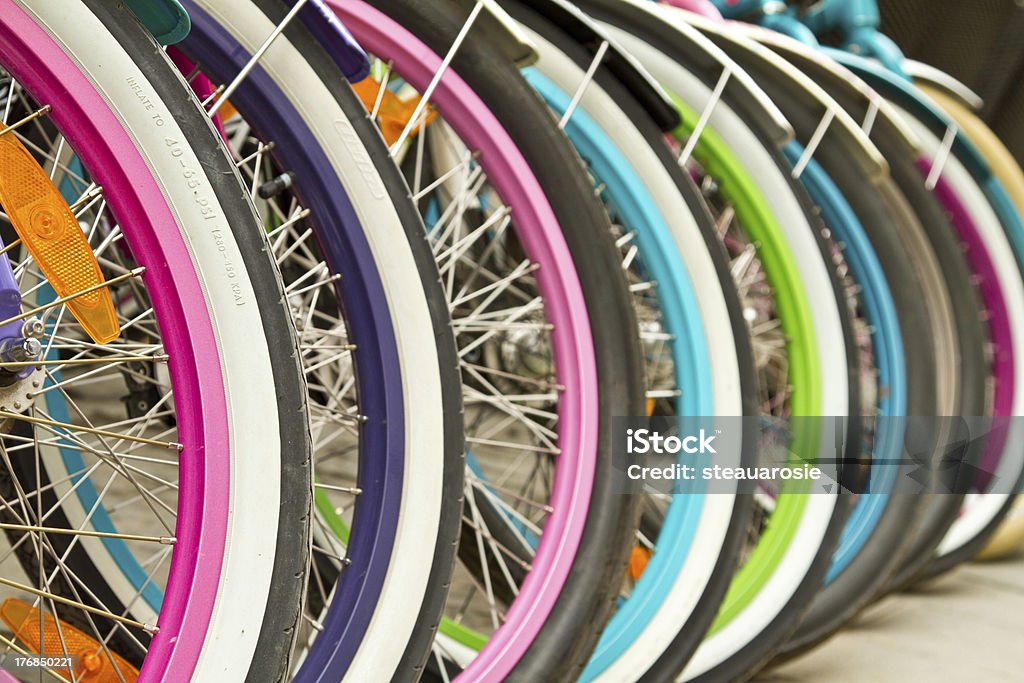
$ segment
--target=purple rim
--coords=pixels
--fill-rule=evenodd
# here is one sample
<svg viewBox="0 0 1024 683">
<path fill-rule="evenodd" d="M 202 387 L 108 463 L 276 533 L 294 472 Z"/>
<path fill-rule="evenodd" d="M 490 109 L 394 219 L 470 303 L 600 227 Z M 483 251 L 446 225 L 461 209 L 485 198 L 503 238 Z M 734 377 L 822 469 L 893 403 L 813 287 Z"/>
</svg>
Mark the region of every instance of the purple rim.
<svg viewBox="0 0 1024 683">
<path fill-rule="evenodd" d="M 164 603 L 158 622 L 159 631 L 152 640 L 139 680 L 184 680 L 195 668 L 210 621 L 217 592 L 227 530 L 230 474 L 230 444 L 223 380 L 214 333 L 191 256 L 179 232 L 166 227 L 178 225 L 146 163 L 114 113 L 86 77 L 48 33 L 35 23 L 13 0 L 0 0 L 3 17 L 0 30 L 0 63 L 37 99 L 54 107 L 50 116 L 100 185 L 107 189 L 108 205 L 121 224 L 131 226 L 124 235 L 139 263 L 148 266 L 144 277 L 171 361 L 168 366 L 175 392 L 174 402 L 179 420 L 179 441 L 185 446 L 180 462 L 176 543 L 171 562 Z M 220 457 L 198 457 L 205 452 Z M 194 364 L 178 359 L 194 359 Z"/>
<path fill-rule="evenodd" d="M 360 413 L 370 418 L 360 428 L 358 483 L 362 491 L 355 509 L 347 555 L 352 565 L 342 573 L 323 626 L 295 680 L 308 680 L 325 674 L 338 679 L 345 673 L 373 619 L 391 560 L 402 501 L 406 451 L 403 376 L 390 315 L 392 311 L 363 227 L 332 165 L 307 125 L 264 69 L 257 64 L 232 98 L 254 129 L 276 143 L 274 157 L 301 179 L 296 189 L 315 222 L 317 240 L 332 271 L 345 276 L 336 293 L 344 303 L 346 321 L 352 340 L 359 340 L 355 355 Z M 252 56 L 220 24 L 194 2 L 184 1 L 193 23 L 191 35 L 179 47 L 223 83 L 239 72 Z"/>
</svg>

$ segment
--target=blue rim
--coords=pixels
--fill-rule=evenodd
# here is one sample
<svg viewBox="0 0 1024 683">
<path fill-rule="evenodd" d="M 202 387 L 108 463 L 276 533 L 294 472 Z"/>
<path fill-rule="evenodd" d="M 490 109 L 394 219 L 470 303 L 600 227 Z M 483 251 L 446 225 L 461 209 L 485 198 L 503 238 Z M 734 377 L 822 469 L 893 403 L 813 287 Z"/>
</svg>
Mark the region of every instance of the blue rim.
<svg viewBox="0 0 1024 683">
<path fill-rule="evenodd" d="M 636 232 L 641 261 L 658 286 L 657 293 L 666 328 L 674 337 L 672 352 L 677 386 L 683 389 L 677 404 L 677 414 L 699 417 L 714 414 L 707 342 L 699 307 L 684 264 L 664 218 L 658 212 L 641 179 L 604 132 L 581 108 L 576 108 L 565 127 L 565 131 L 576 149 L 588 162 L 594 175 L 605 187 L 608 200 L 628 228 Z M 690 552 L 705 500 L 701 485 L 684 495 L 673 496 L 658 538 L 672 538 L 672 543 L 663 543 L 653 555 L 629 598 L 623 602 L 607 626 L 597 647 L 580 680 L 592 680 L 611 664 L 638 638 L 663 601 Z M 557 115 L 563 115 L 572 99 L 533 67 L 522 72 Z"/>
<path fill-rule="evenodd" d="M 893 416 L 905 416 L 907 408 L 907 384 L 904 351 L 898 316 L 887 279 L 861 223 L 835 183 L 813 158 L 803 172 L 800 181 L 822 213 L 822 217 L 838 241 L 846 245 L 843 253 L 855 280 L 862 289 L 861 295 L 866 317 L 872 328 L 871 337 L 873 358 L 878 375 L 879 393 L 877 429 L 872 460 L 886 463 L 898 461 L 901 456 L 905 433 L 905 421 L 888 419 Z M 826 585 L 836 579 L 861 552 L 882 517 L 890 498 L 889 493 L 896 479 L 897 467 L 884 466 L 871 469 L 870 490 L 878 492 L 859 496 L 843 530 L 826 577 Z M 783 150 L 790 163 L 795 164 L 805 150 L 799 143 L 791 142 Z"/>
</svg>

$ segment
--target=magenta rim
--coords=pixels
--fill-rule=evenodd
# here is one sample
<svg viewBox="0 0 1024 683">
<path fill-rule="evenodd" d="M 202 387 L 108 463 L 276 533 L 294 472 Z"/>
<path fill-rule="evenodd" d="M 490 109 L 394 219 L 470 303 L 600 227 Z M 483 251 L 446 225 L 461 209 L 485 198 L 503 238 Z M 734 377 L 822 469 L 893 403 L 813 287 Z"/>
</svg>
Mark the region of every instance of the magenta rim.
<svg viewBox="0 0 1024 683">
<path fill-rule="evenodd" d="M 144 277 L 171 362 L 169 366 L 179 424 L 179 441 L 184 445 L 179 464 L 179 497 L 176 530 L 177 541 L 171 562 L 164 602 L 158 621 L 159 631 L 153 638 L 139 680 L 187 680 L 200 655 L 216 597 L 227 529 L 230 475 L 230 441 L 224 388 L 215 336 L 192 258 L 179 231 L 166 229 L 178 223 L 135 144 L 105 100 L 55 40 L 11 0 L 0 0 L 3 18 L 0 28 L 0 61 L 37 101 L 53 105 L 52 119 L 106 193 L 109 207 L 125 230 L 125 238 L 139 263 L 148 266 Z M 177 360 L 195 358 L 195 364 Z"/>
<path fill-rule="evenodd" d="M 1014 356 L 1012 344 L 1012 330 L 1005 303 L 1004 294 L 986 244 L 967 208 L 955 190 L 945 179 L 940 177 L 934 190 L 936 196 L 949 213 L 960 237 L 967 247 L 966 256 L 972 272 L 979 278 L 979 291 L 990 316 L 987 322 L 993 353 L 991 372 L 994 384 L 993 401 L 993 415 L 998 416 L 1011 416 L 1014 390 Z M 984 447 L 980 465 L 984 473 L 995 473 L 1001 459 L 1008 435 L 1006 421 L 995 424 Z M 933 166 L 932 161 L 924 157 L 917 159 L 917 165 L 923 175 L 927 175 Z M 990 478 L 987 474 L 981 476 L 980 486 L 986 486 Z"/>
<path fill-rule="evenodd" d="M 723 18 L 721 13 L 717 9 L 709 0 L 664 0 L 664 4 L 675 7 L 700 15 L 717 22 L 722 22 Z"/>
<path fill-rule="evenodd" d="M 596 365 L 586 305 L 571 255 L 551 207 L 521 153 L 491 111 L 452 69 L 447 69 L 431 99 L 468 145 L 480 152 L 480 163 L 505 201 L 514 208 L 520 239 L 528 256 L 542 266 L 537 272 L 538 286 L 554 328 L 551 335 L 557 381 L 567 388 L 558 406 L 558 449 L 550 513 L 531 568 L 508 612 L 506 620 L 459 678 L 463 680 L 500 680 L 506 676 L 529 648 L 549 615 L 572 566 L 582 536 L 596 466 L 599 411 Z M 327 0 L 367 51 L 402 65 L 404 79 L 422 92 L 440 67 L 442 59 L 410 32 L 379 10 L 357 0 Z"/>
</svg>

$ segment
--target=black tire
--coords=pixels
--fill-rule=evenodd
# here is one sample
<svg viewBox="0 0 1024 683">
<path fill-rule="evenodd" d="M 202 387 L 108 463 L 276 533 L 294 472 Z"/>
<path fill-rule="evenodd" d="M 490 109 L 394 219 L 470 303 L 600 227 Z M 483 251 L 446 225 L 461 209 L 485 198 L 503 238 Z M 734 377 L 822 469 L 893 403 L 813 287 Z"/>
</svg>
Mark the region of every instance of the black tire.
<svg viewBox="0 0 1024 683">
<path fill-rule="evenodd" d="M 942 273 L 952 309 L 955 326 L 954 333 L 958 363 L 956 412 L 949 416 L 941 416 L 951 429 L 957 429 L 956 416 L 981 416 L 987 414 L 990 393 L 987 380 L 990 376 L 990 363 L 985 351 L 988 346 L 987 330 L 982 318 L 984 307 L 958 237 L 949 216 L 932 193 L 924 186 L 924 179 L 909 157 L 886 149 L 883 128 L 872 138 L 887 157 L 893 177 L 924 229 Z M 915 582 L 921 571 L 934 556 L 937 547 L 958 515 L 964 499 L 963 486 L 943 475 L 937 483 L 941 492 L 929 494 L 926 498 L 925 508 L 910 545 L 903 553 L 900 566 L 883 590 L 888 592 L 905 588 Z M 968 463 L 980 461 L 986 441 L 982 439 L 974 439 L 963 458 Z M 950 443 L 955 442 L 955 434 L 951 432 L 947 438 Z"/>
<path fill-rule="evenodd" d="M 871 191 L 862 190 L 857 198 L 843 192 L 860 215 L 886 273 L 900 318 L 901 333 L 905 341 L 914 340 L 905 355 L 908 384 L 907 414 L 915 417 L 907 422 L 906 442 L 917 452 L 933 453 L 937 434 L 917 418 L 935 416 L 935 365 L 928 316 L 922 305 L 921 284 L 914 274 L 909 255 L 899 241 L 898 230 L 915 220 L 891 182 L 887 181 Z M 797 630 L 778 654 L 779 659 L 794 656 L 808 650 L 832 635 L 870 604 L 900 566 L 920 524 L 927 501 L 923 494 L 906 492 L 900 482 L 907 476 L 920 476 L 915 462 L 897 465 L 896 492 L 890 494 L 885 507 L 869 538 L 843 572 L 822 588 Z M 860 212 L 865 206 L 879 208 L 873 220 Z M 932 479 L 936 473 L 934 467 L 930 472 Z M 883 222 L 874 222 L 887 215 Z M 835 159 L 842 166 L 840 156 Z"/>
<path fill-rule="evenodd" d="M 869 135 L 888 162 L 891 178 L 917 218 L 918 232 L 901 235 L 913 255 L 937 263 L 939 272 L 928 279 L 927 288 L 947 301 L 952 313 L 952 343 L 942 352 L 953 355 L 957 375 L 949 380 L 956 393 L 950 407 L 938 414 L 950 430 L 958 428 L 954 416 L 981 416 L 986 414 L 989 398 L 987 379 L 990 375 L 990 365 L 986 355 L 987 335 L 983 320 L 984 310 L 977 283 L 973 279 L 962 245 L 948 213 L 933 193 L 925 185 L 925 181 L 900 133 L 883 117 L 877 117 Z M 965 490 L 959 484 L 945 477 L 936 483 L 942 492 L 926 494 L 925 508 L 907 547 L 902 551 L 900 566 L 878 595 L 910 586 L 921 570 L 932 558 L 938 545 L 959 513 L 964 495 L 948 492 Z M 868 102 L 861 96 L 836 85 L 814 68 L 803 70 L 857 120 L 864 121 L 870 115 Z M 964 457 L 969 462 L 977 462 L 983 449 L 983 443 L 973 443 Z M 955 433 L 950 433 L 946 441 L 955 442 Z M 928 245 L 919 243 L 922 233 Z"/>
<path fill-rule="evenodd" d="M 712 89 L 720 76 L 715 70 L 719 63 L 709 57 L 707 61 L 699 64 L 693 63 L 684 51 L 674 48 L 671 29 L 658 17 L 614 0 L 587 0 L 579 6 L 598 20 L 619 26 L 643 38 L 660 51 L 686 66 Z M 750 107 L 727 88 L 721 97 L 749 127 L 772 156 L 777 167 L 783 171 L 793 194 L 799 202 L 826 264 L 832 264 L 831 246 L 817 209 L 805 190 L 789 173 L 790 166 L 776 140 L 768 140 L 762 127 L 750 123 Z M 854 336 L 852 318 L 837 273 L 830 265 L 829 274 L 847 349 L 854 348 Z M 861 431 L 861 415 L 852 413 L 848 416 L 847 431 L 847 445 L 844 462 L 857 463 Z M 859 367 L 853 353 L 847 353 L 847 370 L 850 406 L 860 406 Z M 850 473 L 851 487 L 862 472 L 854 467 Z"/>
<path fill-rule="evenodd" d="M 984 310 L 977 283 L 973 279 L 958 236 L 949 215 L 932 192 L 925 187 L 925 180 L 896 132 L 880 119 L 872 129 L 871 138 L 886 158 L 892 178 L 909 204 L 926 236 L 944 279 L 930 282 L 929 287 L 941 287 L 950 303 L 954 320 L 954 337 L 958 376 L 953 382 L 957 392 L 954 409 L 950 415 L 941 415 L 955 428 L 954 416 L 985 416 L 989 400 L 987 379 L 990 375 L 990 364 L 985 352 L 988 340 L 982 316 Z M 938 482 L 944 492 L 928 494 L 926 506 L 909 546 L 903 551 L 900 566 L 883 589 L 884 593 L 908 587 L 933 557 L 936 549 L 958 514 L 963 500 L 963 488 L 954 481 Z M 856 118 L 862 119 L 868 114 L 866 104 L 846 91 L 830 87 L 826 81 L 818 81 L 839 103 Z M 984 447 L 983 440 L 973 441 L 964 458 L 969 462 L 978 462 Z"/>
<path fill-rule="evenodd" d="M 936 350 L 933 345 L 935 324 L 925 306 L 926 297 L 916 274 L 912 254 L 901 238 L 907 231 L 920 230 L 915 216 L 893 182 L 887 178 L 873 180 L 855 164 L 849 164 L 848 155 L 836 137 L 826 135 L 815 150 L 814 158 L 836 184 L 855 213 L 869 238 L 885 274 L 898 315 L 901 334 L 905 344 L 912 342 L 905 355 L 908 389 L 906 414 L 914 416 L 936 416 L 940 413 L 936 400 Z M 900 492 L 889 496 L 881 517 L 864 546 L 843 572 L 820 590 L 797 630 L 775 657 L 783 658 L 795 655 L 815 645 L 834 633 L 868 604 L 897 569 L 923 507 L 923 497 Z M 801 139 L 810 139 L 818 125 L 818 115 L 800 106 L 798 98 L 792 97 L 771 66 L 759 60 L 746 59 L 744 54 L 734 54 L 780 107 Z M 916 430 L 922 433 L 908 436 L 916 451 L 933 453 L 937 434 L 930 430 Z M 900 467 L 900 478 L 916 466 Z M 912 430 L 919 425 L 915 419 L 907 428 Z"/>
<path fill-rule="evenodd" d="M 239 182 L 235 168 L 216 135 L 210 134 L 210 123 L 190 98 L 181 96 L 181 81 L 168 63 L 162 49 L 142 28 L 124 4 L 112 4 L 103 0 L 83 0 L 115 36 L 146 74 L 168 71 L 168 77 L 151 79 L 157 94 L 167 103 L 179 124 L 192 126 L 199 133 L 188 140 L 206 165 L 212 186 L 222 204 L 231 207 L 237 216 L 230 224 L 250 268 L 262 268 L 268 276 L 253 280 L 266 322 L 268 339 L 290 340 L 271 348 L 277 396 L 276 407 L 281 416 L 282 436 L 291 445 L 281 451 L 292 457 L 282 464 L 280 518 L 272 582 L 274 589 L 269 595 L 256 651 L 246 680 L 259 681 L 279 680 L 285 676 L 300 617 L 310 558 L 310 527 L 312 504 L 312 467 L 309 426 L 305 403 L 306 387 L 288 305 L 272 254 L 265 240 L 254 238 L 254 212 Z M 273 301 L 275 316 L 267 315 Z"/>
<path fill-rule="evenodd" d="M 256 217 L 233 163 L 224 150 L 215 130 L 191 97 L 183 96 L 183 81 L 168 62 L 163 50 L 124 4 L 94 0 L 80 0 L 98 18 L 142 72 L 150 76 L 149 84 L 183 129 L 189 130 L 188 143 L 202 162 L 207 181 L 228 218 L 227 222 L 236 240 L 246 270 L 256 275 L 251 279 L 260 308 L 266 338 L 275 342 L 269 345 L 276 393 L 267 404 L 278 412 L 281 438 L 280 514 L 272 576 L 274 590 L 269 593 L 255 653 L 247 673 L 249 680 L 272 681 L 284 678 L 300 617 L 310 555 L 310 519 L 312 504 L 311 438 L 305 397 L 307 392 L 291 315 L 274 259 L 265 240 L 258 237 Z M 95 571 L 98 587 L 106 584 L 85 553 L 81 553 L 83 577 Z M 107 608 L 118 615 L 129 611 L 111 592 Z M 26 467 L 23 473 L 35 478 L 35 468 Z M 137 647 L 128 648 L 128 656 L 140 654 Z"/>
<path fill-rule="evenodd" d="M 749 327 L 743 316 L 743 308 L 730 273 L 729 257 L 718 237 L 712 216 L 694 181 L 683 170 L 664 141 L 664 133 L 651 116 L 607 66 L 600 66 L 594 74 L 594 82 L 614 100 L 657 156 L 685 200 L 702 233 L 704 247 L 710 255 L 719 278 L 730 318 L 743 396 L 743 416 L 759 415 L 757 376 Z M 713 573 L 690 617 L 677 633 L 661 658 L 668 669 L 681 670 L 699 645 L 714 619 L 729 586 L 739 557 L 752 505 L 750 496 L 739 496 Z M 503 3 L 503 7 L 518 21 L 544 37 L 568 56 L 583 71 L 588 70 L 594 56 L 579 42 L 531 7 L 530 0 Z M 645 508 L 641 523 L 641 533 L 650 538 L 656 538 L 661 523 L 660 516 L 649 504 Z M 743 455 L 756 463 L 756 443 L 750 443 L 750 452 Z M 571 675 L 578 677 L 587 662 L 583 660 Z"/>
<path fill-rule="evenodd" d="M 1012 495 L 1007 497 L 1006 501 L 1000 509 L 986 525 L 968 542 L 951 552 L 933 557 L 914 577 L 915 583 L 922 583 L 938 577 L 956 567 L 960 564 L 970 560 L 982 550 L 991 538 L 997 531 L 1017 500 L 1018 495 Z M 1022 483 L 1018 481 L 1016 490 L 1020 489 Z"/>
<path fill-rule="evenodd" d="M 444 500 L 438 524 L 439 533 L 433 556 L 427 590 L 416 621 L 420 626 L 406 645 L 401 677 L 410 680 L 418 678 L 441 616 L 453 566 L 460 517 L 464 458 L 461 393 L 458 362 L 446 299 L 420 217 L 411 199 L 407 185 L 390 158 L 377 129 L 331 59 L 301 24 L 295 21 L 286 32 L 289 40 L 302 48 L 306 57 L 356 129 L 401 219 L 424 290 L 433 325 L 433 335 L 442 374 L 445 454 Z M 297 619 L 284 630 L 265 633 L 260 636 L 279 650 L 271 656 L 281 670 L 277 671 L 264 662 L 248 678 L 256 680 L 267 674 L 281 678 L 284 674 L 295 632 Z M 101 592 L 107 588 L 100 573 L 92 564 L 87 554 L 78 550 L 67 562 L 83 575 L 91 576 Z M 275 0 L 263 0 L 260 8 L 272 21 L 279 22 L 289 10 L 287 6 Z M 131 654 L 140 662 L 143 654 L 126 638 L 119 652 Z M 288 520 L 282 528 L 287 530 L 293 544 L 303 537 L 295 532 L 299 525 Z M 321 564 L 321 574 L 333 581 L 338 575 L 335 568 Z M 275 568 L 275 595 L 284 600 L 289 596 L 287 585 L 277 588 L 277 572 Z M 305 594 L 305 574 L 292 570 L 291 578 L 300 580 Z M 239 201 L 246 202 L 244 190 L 234 188 Z M 175 101 L 186 107 L 190 100 L 179 95 Z M 289 550 L 293 562 L 303 555 Z M 254 224 L 251 229 L 258 235 L 259 227 Z M 293 507 L 283 504 L 282 509 Z"/>
<path fill-rule="evenodd" d="M 852 497 L 842 494 L 814 560 L 790 599 L 758 636 L 726 660 L 694 679 L 700 681 L 736 681 L 748 678 L 770 660 L 794 630 L 823 582 L 847 515 Z M 688 68 L 711 89 L 721 75 L 717 70 L 718 63 L 710 58 L 703 63 L 697 63 L 675 45 L 671 30 L 658 17 L 628 5 L 610 0 L 587 0 L 580 7 L 599 20 L 624 28 Z M 831 247 L 817 211 L 803 187 L 790 177 L 791 167 L 775 141 L 767 139 L 762 127 L 751 125 L 750 109 L 727 88 L 722 98 L 759 138 L 787 179 L 811 226 L 824 263 L 832 265 Z M 859 367 L 856 359 L 852 318 L 836 272 L 830 266 L 829 273 L 846 347 L 852 351 L 846 354 L 850 406 L 860 406 Z M 843 454 L 842 481 L 852 490 L 857 490 L 867 470 L 859 466 L 862 420 L 858 412 L 851 412 L 847 424 L 847 443 Z M 646 673 L 643 680 L 660 681 L 676 677 L 680 671 L 666 660 Z"/>
<path fill-rule="evenodd" d="M 292 21 L 285 27 L 284 36 L 299 52 L 332 96 L 355 130 L 401 221 L 427 301 L 433 326 L 433 343 L 436 347 L 441 374 L 445 451 L 443 481 L 443 501 L 438 522 L 438 535 L 430 562 L 430 573 L 422 603 L 418 607 L 417 628 L 409 639 L 394 680 L 417 680 L 421 674 L 442 615 L 453 571 L 461 517 L 465 460 L 462 396 L 459 363 L 446 297 L 421 218 L 404 178 L 391 158 L 376 123 L 371 119 L 333 58 L 301 21 Z M 291 9 L 291 4 L 282 0 L 251 0 L 254 6 L 276 25 L 280 24 Z M 332 581 L 332 572 L 325 566 L 320 573 L 325 581 Z M 296 193 L 302 195 L 302 178 L 297 178 Z M 232 73 L 223 73 L 222 80 L 232 77 Z M 187 51 L 187 41 L 180 46 Z"/>
</svg>

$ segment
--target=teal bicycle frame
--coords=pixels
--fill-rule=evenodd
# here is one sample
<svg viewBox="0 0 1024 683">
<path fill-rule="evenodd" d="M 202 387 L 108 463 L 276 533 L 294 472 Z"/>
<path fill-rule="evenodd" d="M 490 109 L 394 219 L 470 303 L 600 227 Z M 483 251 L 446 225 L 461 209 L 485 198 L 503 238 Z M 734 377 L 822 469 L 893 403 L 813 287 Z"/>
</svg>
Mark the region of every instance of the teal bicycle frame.
<svg viewBox="0 0 1024 683">
<path fill-rule="evenodd" d="M 905 57 L 895 42 L 879 31 L 880 15 L 876 0 L 821 0 L 805 10 L 792 7 L 779 0 L 711 0 L 717 9 L 727 18 L 757 18 L 757 23 L 816 47 L 818 42 L 815 36 L 829 30 L 837 30 L 843 37 L 842 49 L 860 56 L 876 58 L 890 71 L 909 81 L 911 79 L 903 67 Z"/>
</svg>

